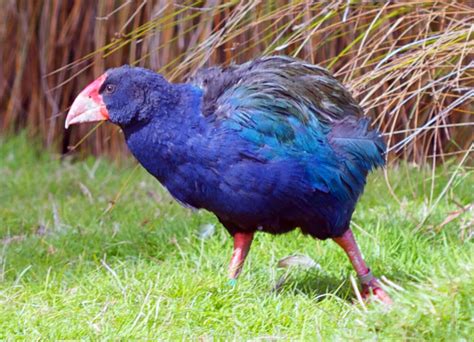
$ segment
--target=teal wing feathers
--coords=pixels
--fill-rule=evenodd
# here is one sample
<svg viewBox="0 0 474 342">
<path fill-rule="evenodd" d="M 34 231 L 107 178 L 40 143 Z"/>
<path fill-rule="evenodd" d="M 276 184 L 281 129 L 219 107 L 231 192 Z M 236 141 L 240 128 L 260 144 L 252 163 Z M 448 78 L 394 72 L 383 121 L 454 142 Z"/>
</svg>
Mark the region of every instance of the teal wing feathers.
<svg viewBox="0 0 474 342">
<path fill-rule="evenodd" d="M 244 139 L 252 143 L 253 151 L 246 151 L 255 157 L 269 160 L 280 158 L 297 160 L 304 167 L 313 187 L 321 191 L 334 193 L 343 198 L 357 198 L 362 190 L 367 172 L 374 166 L 383 164 L 383 144 L 376 133 L 370 134 L 364 119 L 362 110 L 347 90 L 324 68 L 289 57 L 278 56 L 261 58 L 244 64 L 225 68 L 215 67 L 198 71 L 190 81 L 204 90 L 203 114 L 214 120 L 216 125 L 235 131 Z"/>
</svg>

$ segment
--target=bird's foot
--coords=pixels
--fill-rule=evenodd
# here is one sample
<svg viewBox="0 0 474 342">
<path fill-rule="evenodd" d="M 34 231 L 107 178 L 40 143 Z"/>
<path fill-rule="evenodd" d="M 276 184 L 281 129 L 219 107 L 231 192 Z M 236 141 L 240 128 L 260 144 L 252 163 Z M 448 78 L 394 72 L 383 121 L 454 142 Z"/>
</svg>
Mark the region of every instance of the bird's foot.
<svg viewBox="0 0 474 342">
<path fill-rule="evenodd" d="M 361 294 L 363 299 L 367 301 L 374 299 L 379 301 L 386 305 L 394 304 L 389 296 L 382 288 L 378 279 L 372 276 L 370 280 L 362 282 L 362 290 Z"/>
<path fill-rule="evenodd" d="M 235 287 L 237 283 L 237 279 L 233 278 L 232 278 L 230 279 L 229 279 L 227 284 L 229 285 L 227 286 L 234 287 Z"/>
</svg>

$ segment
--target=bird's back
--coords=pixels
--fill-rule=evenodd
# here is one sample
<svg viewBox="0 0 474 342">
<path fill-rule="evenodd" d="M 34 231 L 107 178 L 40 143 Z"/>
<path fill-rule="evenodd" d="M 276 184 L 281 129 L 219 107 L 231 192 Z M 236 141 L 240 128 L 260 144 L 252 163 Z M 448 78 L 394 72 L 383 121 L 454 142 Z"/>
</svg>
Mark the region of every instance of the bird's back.
<svg viewBox="0 0 474 342">
<path fill-rule="evenodd" d="M 274 56 L 261 58 L 239 65 L 233 65 L 226 67 L 215 67 L 199 69 L 194 76 L 189 79 L 189 83 L 196 85 L 204 90 L 203 109 L 203 115 L 226 115 L 219 107 L 231 97 L 234 91 L 245 89 L 253 92 L 252 96 L 259 98 L 263 101 L 277 99 L 285 101 L 289 110 L 282 113 L 277 112 L 273 114 L 293 115 L 306 122 L 312 114 L 322 123 L 329 123 L 340 120 L 348 116 L 355 117 L 361 117 L 363 113 L 360 107 L 343 85 L 328 72 L 325 68 L 296 59 L 285 56 Z"/>
</svg>

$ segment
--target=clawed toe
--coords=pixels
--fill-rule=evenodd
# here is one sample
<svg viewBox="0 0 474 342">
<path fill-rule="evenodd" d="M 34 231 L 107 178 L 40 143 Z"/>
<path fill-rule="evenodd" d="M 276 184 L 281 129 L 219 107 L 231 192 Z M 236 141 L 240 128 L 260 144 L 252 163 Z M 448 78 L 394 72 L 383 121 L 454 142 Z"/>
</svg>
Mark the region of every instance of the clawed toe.
<svg viewBox="0 0 474 342">
<path fill-rule="evenodd" d="M 383 303 L 387 305 L 389 305 L 393 304 L 393 302 L 389 296 L 381 287 L 379 281 L 375 278 L 373 278 L 373 279 L 366 283 L 362 285 L 362 291 L 361 295 L 364 300 L 368 301 L 372 299 L 378 300 Z"/>
</svg>

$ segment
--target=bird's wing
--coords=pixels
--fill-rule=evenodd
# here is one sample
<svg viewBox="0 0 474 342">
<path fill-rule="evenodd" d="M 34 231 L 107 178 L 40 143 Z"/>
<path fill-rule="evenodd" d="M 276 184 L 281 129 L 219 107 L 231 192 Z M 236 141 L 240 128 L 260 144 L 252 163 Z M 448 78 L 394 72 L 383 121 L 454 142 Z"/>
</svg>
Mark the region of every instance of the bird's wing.
<svg viewBox="0 0 474 342">
<path fill-rule="evenodd" d="M 344 193 L 350 193 L 351 187 L 342 184 L 353 183 L 350 167 L 344 165 L 343 159 L 351 160 L 352 156 L 358 157 L 366 148 L 365 143 L 374 145 L 372 134 L 367 137 L 357 134 L 368 129 L 360 120 L 364 113 L 346 89 L 326 69 L 288 57 L 265 57 L 245 64 L 225 68 L 215 67 L 198 71 L 190 82 L 204 90 L 202 113 L 214 121 L 216 125 L 236 132 L 253 146 L 253 151 L 248 151 L 250 158 L 269 160 L 282 157 L 286 160 L 297 160 L 306 170 L 312 185 L 319 190 L 335 192 L 344 189 Z M 362 168 L 358 166 L 356 177 L 362 186 L 369 167 Z M 375 166 L 379 164 L 380 153 L 378 148 L 374 148 L 377 152 L 371 157 Z M 335 127 L 342 127 L 330 134 Z"/>
<path fill-rule="evenodd" d="M 189 82 L 200 87 L 204 91 L 202 113 L 214 120 L 215 124 L 238 132 L 240 136 L 258 146 L 265 147 L 268 153 L 288 156 L 293 151 L 298 153 L 321 154 L 328 146 L 326 136 L 334 123 L 351 117 L 357 118 L 362 116 L 362 110 L 344 87 L 323 68 L 289 57 L 276 56 L 261 58 L 247 63 L 223 68 L 215 67 L 199 70 Z"/>
<path fill-rule="evenodd" d="M 233 131 L 249 143 L 250 148 L 240 153 L 247 158 L 265 161 L 280 159 L 296 162 L 306 169 L 312 186 L 324 192 L 330 191 L 332 184 L 338 183 L 336 171 L 338 167 L 337 159 L 326 137 L 330 129 L 331 123 L 347 116 L 357 116 L 361 114 L 360 109 L 346 90 L 325 69 L 287 57 L 266 57 L 245 64 L 224 68 L 216 67 L 200 70 L 189 82 L 200 87 L 204 90 L 202 112 L 219 128 L 218 132 Z"/>
</svg>

